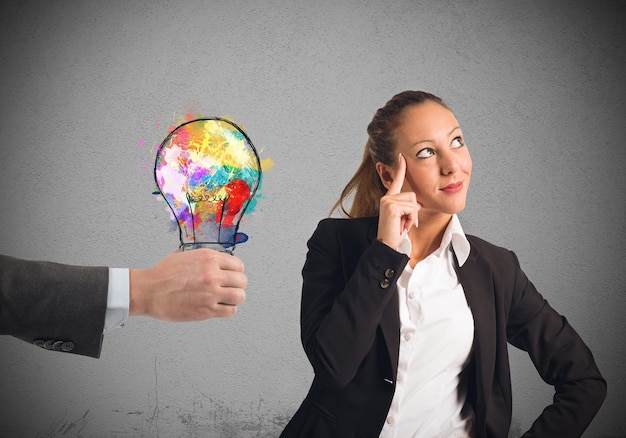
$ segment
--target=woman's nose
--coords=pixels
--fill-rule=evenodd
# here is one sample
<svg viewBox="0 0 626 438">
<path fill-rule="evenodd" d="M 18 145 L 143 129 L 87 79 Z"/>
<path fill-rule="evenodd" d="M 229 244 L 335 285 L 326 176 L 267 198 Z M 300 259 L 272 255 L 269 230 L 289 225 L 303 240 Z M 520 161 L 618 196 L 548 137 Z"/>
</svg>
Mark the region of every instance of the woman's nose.
<svg viewBox="0 0 626 438">
<path fill-rule="evenodd" d="M 458 159 L 451 154 L 447 154 L 444 156 L 440 156 L 440 163 L 441 173 L 444 175 L 449 175 L 455 172 L 459 169 L 459 164 Z"/>
</svg>

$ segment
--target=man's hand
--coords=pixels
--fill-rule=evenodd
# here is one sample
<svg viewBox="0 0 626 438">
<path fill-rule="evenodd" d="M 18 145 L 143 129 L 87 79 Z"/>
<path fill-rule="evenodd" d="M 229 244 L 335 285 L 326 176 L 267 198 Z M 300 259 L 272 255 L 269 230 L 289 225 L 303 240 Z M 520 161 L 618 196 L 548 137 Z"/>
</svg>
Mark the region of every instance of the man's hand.
<svg viewBox="0 0 626 438">
<path fill-rule="evenodd" d="M 134 316 L 144 315 L 171 322 L 196 321 L 218 317 L 230 317 L 236 313 L 238 305 L 244 302 L 247 279 L 245 275 L 243 262 L 237 257 L 208 249 L 197 249 L 189 251 L 175 251 L 163 259 L 155 267 L 144 270 L 130 270 L 130 304 L 129 315 Z"/>
</svg>

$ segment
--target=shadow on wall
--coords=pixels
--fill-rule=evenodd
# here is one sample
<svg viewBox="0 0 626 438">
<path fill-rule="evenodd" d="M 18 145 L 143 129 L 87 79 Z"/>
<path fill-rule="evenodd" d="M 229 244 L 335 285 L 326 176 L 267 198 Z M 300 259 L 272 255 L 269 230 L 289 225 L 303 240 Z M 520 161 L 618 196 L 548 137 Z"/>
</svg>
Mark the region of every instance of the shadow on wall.
<svg viewBox="0 0 626 438">
<path fill-rule="evenodd" d="M 512 421 L 508 436 L 508 438 L 520 438 L 523 432 L 519 421 L 512 419 Z"/>
</svg>

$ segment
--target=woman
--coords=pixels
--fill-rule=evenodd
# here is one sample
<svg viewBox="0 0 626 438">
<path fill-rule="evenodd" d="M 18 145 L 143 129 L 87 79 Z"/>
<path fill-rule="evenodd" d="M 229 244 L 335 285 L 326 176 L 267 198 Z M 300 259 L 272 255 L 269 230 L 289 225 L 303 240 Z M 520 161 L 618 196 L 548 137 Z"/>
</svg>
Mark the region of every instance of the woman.
<svg viewBox="0 0 626 438">
<path fill-rule="evenodd" d="M 567 321 L 549 306 L 522 271 L 514 253 L 463 233 L 457 214 L 464 208 L 473 165 L 457 119 L 439 97 L 424 92 L 406 91 L 394 96 L 384 107 L 378 110 L 368 128 L 369 137 L 362 163 L 336 203 L 350 219 L 323 219 L 308 243 L 309 250 L 303 272 L 301 335 L 304 348 L 316 374 L 308 395 L 283 432 L 281 437 L 447 437 L 506 437 L 510 426 L 512 404 L 507 342 L 528 352 L 543 379 L 556 388 L 554 403 L 545 409 L 524 437 L 576 437 L 582 434 L 606 397 L 606 383 L 595 365 L 592 354 Z M 354 192 L 354 200 L 348 213 L 344 208 L 344 200 Z"/>
</svg>

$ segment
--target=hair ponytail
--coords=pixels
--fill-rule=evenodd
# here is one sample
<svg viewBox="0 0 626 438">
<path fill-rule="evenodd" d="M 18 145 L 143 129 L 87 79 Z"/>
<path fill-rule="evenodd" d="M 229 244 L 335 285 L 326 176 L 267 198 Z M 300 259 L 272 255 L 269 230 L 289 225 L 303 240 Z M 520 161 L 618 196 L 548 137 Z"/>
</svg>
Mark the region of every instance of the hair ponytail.
<svg viewBox="0 0 626 438">
<path fill-rule="evenodd" d="M 363 156 L 362 161 L 356 172 L 349 181 L 342 191 L 340 197 L 331 210 L 331 215 L 335 210 L 339 210 L 343 215 L 349 218 L 376 216 L 378 213 L 380 198 L 385 194 L 386 190 L 381 181 L 378 175 L 367 144 L 366 144 Z M 346 209 L 345 202 L 354 191 L 354 197 L 350 209 Z"/>
</svg>

